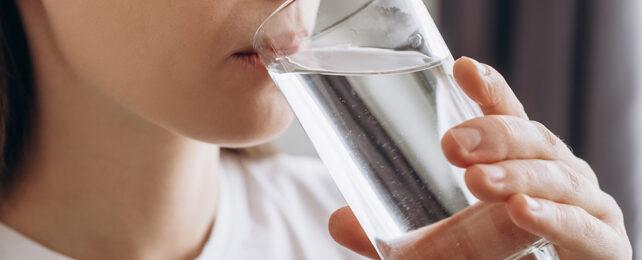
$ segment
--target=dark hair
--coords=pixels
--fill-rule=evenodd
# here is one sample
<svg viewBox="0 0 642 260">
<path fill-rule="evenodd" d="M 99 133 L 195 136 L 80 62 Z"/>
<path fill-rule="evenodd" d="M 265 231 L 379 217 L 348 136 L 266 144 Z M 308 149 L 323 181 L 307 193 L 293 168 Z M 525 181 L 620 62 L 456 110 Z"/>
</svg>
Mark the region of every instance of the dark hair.
<svg viewBox="0 0 642 260">
<path fill-rule="evenodd" d="M 15 0 L 0 0 L 0 149 L 0 194 L 6 194 L 18 177 L 15 172 L 15 168 L 19 162 L 24 147 L 25 141 L 28 137 L 34 109 L 34 93 L 31 58 L 24 29 Z"/>
</svg>

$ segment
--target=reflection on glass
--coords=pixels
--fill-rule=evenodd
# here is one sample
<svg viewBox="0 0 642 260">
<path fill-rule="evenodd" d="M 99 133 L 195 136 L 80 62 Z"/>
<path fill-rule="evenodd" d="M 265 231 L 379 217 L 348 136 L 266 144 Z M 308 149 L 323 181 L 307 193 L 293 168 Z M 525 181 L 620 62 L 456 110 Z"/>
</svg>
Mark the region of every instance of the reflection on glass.
<svg viewBox="0 0 642 260">
<path fill-rule="evenodd" d="M 442 153 L 440 144 L 441 136 L 450 128 L 464 121 L 481 115 L 477 106 L 461 91 L 452 78 L 453 59 L 422 2 L 418 0 L 298 0 L 285 2 L 259 29 L 255 37 L 255 46 L 272 77 L 287 99 L 341 191 L 382 257 L 386 257 L 386 250 L 409 233 L 453 216 L 477 202 L 463 184 L 462 170 L 451 166 Z M 538 239 L 529 237 L 527 241 L 496 256 L 506 258 Z M 477 223 L 469 219 L 460 223 Z"/>
</svg>

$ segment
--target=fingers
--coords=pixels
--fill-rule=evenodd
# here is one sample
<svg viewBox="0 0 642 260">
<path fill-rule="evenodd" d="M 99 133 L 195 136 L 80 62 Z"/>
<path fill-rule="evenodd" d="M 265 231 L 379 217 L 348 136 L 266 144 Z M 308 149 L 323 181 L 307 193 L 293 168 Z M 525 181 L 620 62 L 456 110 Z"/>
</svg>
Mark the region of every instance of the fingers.
<svg viewBox="0 0 642 260">
<path fill-rule="evenodd" d="M 328 227 L 330 234 L 336 242 L 345 247 L 350 249 L 355 252 L 364 256 L 372 258 L 378 258 L 378 255 L 352 211 L 349 207 L 343 207 L 333 213 L 330 218 Z"/>
<path fill-rule="evenodd" d="M 493 163 L 505 160 L 520 159 L 569 159 L 574 158 L 573 154 L 560 139 L 539 123 L 511 116 L 489 116 L 468 121 L 448 131 L 442 141 L 442 150 L 451 163 L 460 167 L 467 167 L 474 164 L 487 163 Z"/>
<path fill-rule="evenodd" d="M 489 66 L 480 63 L 468 57 L 458 59 L 454 66 L 454 77 L 466 94 L 472 99 L 479 104 L 485 115 L 510 115 L 519 117 L 524 119 L 528 119 L 522 104 L 517 98 L 501 74 Z"/>
<path fill-rule="evenodd" d="M 575 259 L 630 259 L 630 255 L 622 255 L 628 253 L 622 239 L 618 235 L 614 229 L 592 216 L 582 208 L 538 199 L 534 199 L 522 194 L 512 196 L 507 205 L 510 217 L 515 224 L 523 229 L 546 239 L 565 251 L 571 251 Z"/>
<path fill-rule="evenodd" d="M 521 229 L 515 225 L 509 216 L 505 205 L 498 203 L 477 203 L 457 213 L 451 217 L 411 232 L 400 239 L 389 244 L 390 248 L 382 250 L 383 255 L 388 259 L 416 260 L 423 259 L 468 259 L 485 260 L 504 259 L 518 251 L 531 242 L 537 240 L 535 236 Z"/>
<path fill-rule="evenodd" d="M 490 165 L 476 165 L 468 168 L 465 175 L 466 183 L 472 193 L 482 201 L 491 202 L 504 202 L 514 195 L 522 193 L 530 196 L 576 206 L 583 208 L 598 219 L 616 222 L 618 206 L 612 197 L 603 192 L 590 180 L 566 165 L 561 161 L 531 160 L 510 160 Z"/>
<path fill-rule="evenodd" d="M 556 244 L 564 259 L 631 259 L 631 251 L 623 224 L 622 213 L 614 199 L 600 190 L 595 174 L 588 164 L 574 156 L 571 150 L 556 136 L 540 123 L 529 121 L 523 107 L 501 75 L 489 66 L 481 64 L 469 58 L 462 58 L 457 61 L 454 68 L 454 76 L 461 87 L 468 96 L 479 104 L 486 117 L 470 120 L 448 131 L 442 140 L 442 148 L 447 159 L 456 166 L 467 168 L 465 180 L 472 193 L 485 202 L 506 202 L 511 221 L 524 230 L 547 239 Z"/>
</svg>

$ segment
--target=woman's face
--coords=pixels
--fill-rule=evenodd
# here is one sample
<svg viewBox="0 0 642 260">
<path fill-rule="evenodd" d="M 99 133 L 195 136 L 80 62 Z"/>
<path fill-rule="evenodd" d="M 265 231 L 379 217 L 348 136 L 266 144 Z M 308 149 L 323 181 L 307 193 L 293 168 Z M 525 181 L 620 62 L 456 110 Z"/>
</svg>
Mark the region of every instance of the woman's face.
<svg viewBox="0 0 642 260">
<path fill-rule="evenodd" d="M 235 147 L 260 143 L 278 134 L 291 122 L 292 116 L 287 104 L 264 70 L 251 57 L 252 37 L 257 27 L 282 2 L 278 0 L 82 0 L 41 0 L 51 25 L 55 43 L 60 49 L 62 58 L 78 81 L 82 84 L 100 92 L 139 116 L 174 132 L 200 140 Z"/>
</svg>

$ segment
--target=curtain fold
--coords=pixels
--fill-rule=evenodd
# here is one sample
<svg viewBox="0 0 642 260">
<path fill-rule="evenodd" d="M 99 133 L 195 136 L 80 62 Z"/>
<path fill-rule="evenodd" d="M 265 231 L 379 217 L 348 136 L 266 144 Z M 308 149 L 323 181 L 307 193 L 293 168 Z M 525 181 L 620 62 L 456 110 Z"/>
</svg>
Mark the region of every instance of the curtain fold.
<svg viewBox="0 0 642 260">
<path fill-rule="evenodd" d="M 637 140 L 636 144 L 637 149 L 636 156 L 639 159 L 636 159 L 637 164 L 635 168 L 634 182 L 638 185 L 642 182 L 642 71 L 640 71 L 638 75 L 639 75 L 638 80 L 637 108 L 636 109 L 637 113 L 632 120 L 637 121 L 638 124 L 634 132 L 637 133 Z M 631 234 L 636 236 L 633 241 L 633 248 L 638 252 L 642 250 L 642 232 L 638 230 L 638 234 Z M 638 212 L 637 218 L 635 220 L 635 226 L 639 228 L 642 227 L 642 213 Z M 636 196 L 634 202 L 639 208 L 642 204 L 642 196 Z M 642 44 L 640 44 L 639 67 L 637 68 L 642 68 Z M 640 33 L 641 37 L 639 42 L 642 43 L 642 30 Z M 640 24 L 642 24 L 642 19 L 640 19 Z M 641 14 L 642 12 L 642 8 L 640 8 Z"/>
<path fill-rule="evenodd" d="M 496 67 L 505 74 L 507 79 L 533 119 L 544 123 L 569 144 L 575 152 L 591 164 L 599 177 L 602 188 L 615 197 L 623 209 L 629 234 L 634 245 L 638 244 L 642 229 L 640 221 L 642 204 L 635 191 L 642 187 L 640 179 L 640 145 L 634 141 L 640 139 L 642 129 L 635 129 L 642 119 L 642 113 L 636 95 L 640 88 L 641 64 L 635 54 L 642 42 L 636 35 L 642 30 L 638 0 L 443 0 L 441 4 L 441 27 L 447 42 L 456 56 L 471 56 Z"/>
<path fill-rule="evenodd" d="M 634 171 L 635 180 L 634 181 L 635 185 L 640 185 L 642 182 L 642 29 L 634 30 L 637 45 L 636 51 L 637 63 L 636 79 L 637 91 L 636 112 L 631 119 L 633 122 L 637 122 L 637 126 L 634 132 L 636 135 L 636 145 L 637 149 L 636 153 L 636 163 L 637 165 Z M 637 17 L 635 23 L 639 28 L 642 28 L 642 6 L 642 1 L 637 1 L 637 6 L 631 9 L 634 14 L 632 15 Z M 635 236 L 633 243 L 634 248 L 637 252 L 639 257 L 642 250 L 642 231 L 639 231 Z M 638 210 L 638 214 L 635 226 L 642 229 L 642 210 Z M 642 196 L 636 196 L 635 203 L 638 207 L 642 207 Z"/>
</svg>

